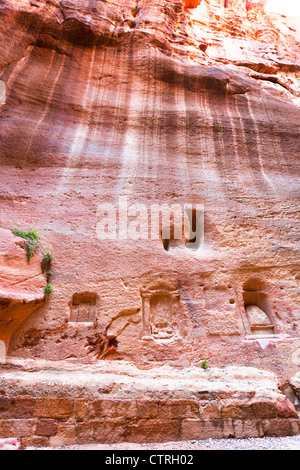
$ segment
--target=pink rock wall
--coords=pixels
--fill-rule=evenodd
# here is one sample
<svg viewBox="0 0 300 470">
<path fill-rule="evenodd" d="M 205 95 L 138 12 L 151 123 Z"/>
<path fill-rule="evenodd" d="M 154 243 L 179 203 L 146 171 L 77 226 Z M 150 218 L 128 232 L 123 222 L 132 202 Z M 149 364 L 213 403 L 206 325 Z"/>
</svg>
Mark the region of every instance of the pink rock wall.
<svg viewBox="0 0 300 470">
<path fill-rule="evenodd" d="M 7 104 L 0 106 L 1 226 L 7 229 L 35 227 L 54 257 L 53 294 L 48 302 L 40 306 L 13 335 L 8 352 L 10 356 L 57 360 L 75 357 L 82 361 L 125 359 L 144 367 L 163 362 L 184 366 L 205 359 L 212 365 L 241 364 L 273 370 L 285 379 L 298 369 L 299 333 L 299 219 L 298 215 L 299 93 L 299 43 L 280 17 L 266 16 L 259 2 L 229 2 L 225 9 L 221 1 L 202 1 L 197 8 L 185 10 L 183 1 L 157 2 L 146 0 L 135 2 L 11 1 L 0 6 L 0 34 L 3 50 L 0 60 L 0 79 L 6 84 Z M 183 239 L 166 251 L 161 240 L 100 240 L 97 235 L 100 204 L 109 203 L 118 208 L 120 196 L 127 197 L 128 204 L 144 204 L 150 211 L 151 203 L 204 204 L 204 246 L 198 251 L 187 249 Z M 266 316 L 270 334 L 265 337 L 260 324 L 252 325 L 245 309 L 248 304 L 260 308 Z"/>
</svg>

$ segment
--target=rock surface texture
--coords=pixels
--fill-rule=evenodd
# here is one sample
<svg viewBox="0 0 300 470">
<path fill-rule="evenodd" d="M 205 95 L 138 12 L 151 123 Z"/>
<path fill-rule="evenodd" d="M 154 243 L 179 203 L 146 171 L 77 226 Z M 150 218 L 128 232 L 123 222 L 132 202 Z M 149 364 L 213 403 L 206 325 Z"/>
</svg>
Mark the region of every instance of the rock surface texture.
<svg viewBox="0 0 300 470">
<path fill-rule="evenodd" d="M 299 25 L 296 20 L 265 13 L 265 1 L 233 0 L 117 0 L 8 0 L 0 2 L 0 79 L 6 86 L 6 103 L 0 106 L 0 249 L 0 266 L 7 266 L 0 274 L 0 341 L 3 330 L 2 312 L 12 320 L 9 341 L 5 339 L 9 357 L 53 361 L 75 360 L 88 364 L 117 360 L 133 364 L 142 370 L 166 364 L 179 370 L 208 361 L 209 367 L 250 366 L 277 374 L 282 389 L 289 386 L 289 379 L 300 370 L 299 234 L 299 168 L 300 94 Z M 167 243 L 158 236 L 150 238 L 150 223 L 145 237 L 123 236 L 119 215 L 128 214 L 128 226 L 142 220 L 139 233 L 147 227 L 153 204 L 204 206 L 204 238 L 197 250 L 189 247 L 186 234 Z M 54 255 L 52 293 L 48 302 L 43 301 L 44 282 L 38 252 L 28 264 L 24 250 L 8 230 L 16 227 L 23 231 L 33 226 Z M 117 224 L 111 223 L 109 240 L 98 237 L 103 203 L 115 207 Z M 51 416 L 38 416 L 46 420 L 39 426 L 54 426 Z"/>
<path fill-rule="evenodd" d="M 46 281 L 41 269 L 42 254 L 36 254 L 32 262 L 28 263 L 25 255 L 26 245 L 26 241 L 13 235 L 10 231 L 0 228 L 0 362 L 6 362 L 6 355 L 10 342 L 12 336 L 31 314 L 32 314 L 42 306 L 45 300 L 44 290 L 46 285 Z"/>
<path fill-rule="evenodd" d="M 115 362 L 101 361 L 96 365 L 86 366 L 84 371 L 73 363 L 29 361 L 13 365 L 23 368 L 2 370 L 0 380 L 0 390 L 6 390 L 6 394 L 0 398 L 0 438 L 4 439 L 14 435 L 19 441 L 22 448 L 33 447 L 62 446 L 99 443 L 144 442 L 157 442 L 214 438 L 218 439 L 272 436 L 286 436 L 300 433 L 300 421 L 293 405 L 278 389 L 278 381 L 273 373 L 245 367 L 214 368 L 210 372 L 194 367 L 178 370 L 165 366 L 142 371 L 125 362 L 121 366 Z"/>
</svg>

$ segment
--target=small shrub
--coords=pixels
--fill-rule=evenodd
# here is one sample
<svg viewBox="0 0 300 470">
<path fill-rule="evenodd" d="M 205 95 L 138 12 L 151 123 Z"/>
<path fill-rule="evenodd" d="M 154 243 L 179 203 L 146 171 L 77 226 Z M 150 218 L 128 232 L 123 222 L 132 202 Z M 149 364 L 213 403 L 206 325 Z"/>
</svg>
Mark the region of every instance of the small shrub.
<svg viewBox="0 0 300 470">
<path fill-rule="evenodd" d="M 28 263 L 30 262 L 32 258 L 36 248 L 36 242 L 34 241 L 28 241 L 26 244 L 26 255 Z"/>
<path fill-rule="evenodd" d="M 11 230 L 13 234 L 22 238 L 27 241 L 26 242 L 25 246 L 26 248 L 26 255 L 28 263 L 30 262 L 34 253 L 36 249 L 36 246 L 39 240 L 39 237 L 36 230 L 32 228 L 31 228 L 26 232 L 22 231 L 18 229 Z"/>
<path fill-rule="evenodd" d="M 51 271 L 50 269 L 52 264 L 53 254 L 49 252 L 46 254 L 45 254 L 42 260 L 41 264 L 41 268 L 43 273 L 47 273 L 49 276 L 49 274 Z"/>
<path fill-rule="evenodd" d="M 49 297 L 52 292 L 52 288 L 51 284 L 47 284 L 44 290 L 44 293 L 46 297 Z"/>
<path fill-rule="evenodd" d="M 22 231 L 18 229 L 16 229 L 12 230 L 12 233 L 17 236 L 19 236 L 27 240 L 32 240 L 39 241 L 39 237 L 36 230 L 31 227 L 27 232 Z"/>
<path fill-rule="evenodd" d="M 207 360 L 203 360 L 205 361 L 202 361 L 201 366 L 204 370 L 208 369 L 208 364 Z"/>
</svg>

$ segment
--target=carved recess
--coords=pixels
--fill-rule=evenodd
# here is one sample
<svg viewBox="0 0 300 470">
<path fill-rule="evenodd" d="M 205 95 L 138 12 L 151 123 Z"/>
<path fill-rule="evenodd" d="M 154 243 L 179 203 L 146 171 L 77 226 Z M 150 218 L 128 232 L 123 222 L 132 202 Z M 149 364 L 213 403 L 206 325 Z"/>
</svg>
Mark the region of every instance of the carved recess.
<svg viewBox="0 0 300 470">
<path fill-rule="evenodd" d="M 97 295 L 93 293 L 86 292 L 84 293 L 78 293 L 74 294 L 70 303 L 70 321 L 75 322 L 90 323 L 96 321 L 97 311 Z"/>
<path fill-rule="evenodd" d="M 274 327 L 266 313 L 262 309 L 256 305 L 247 305 L 245 308 L 252 334 L 257 335 L 270 335 L 274 334 Z"/>
<path fill-rule="evenodd" d="M 170 339 L 173 337 L 175 331 L 179 293 L 177 289 L 173 289 L 165 286 L 155 286 L 157 287 L 141 288 L 142 304 L 143 326 L 142 339 L 146 340 L 149 339 L 161 340 Z"/>
<path fill-rule="evenodd" d="M 272 335 L 278 332 L 276 326 L 274 323 L 274 316 L 271 309 L 268 297 L 265 291 L 266 287 L 259 279 L 251 279 L 243 285 L 243 294 L 244 306 L 252 335 L 259 336 Z"/>
</svg>

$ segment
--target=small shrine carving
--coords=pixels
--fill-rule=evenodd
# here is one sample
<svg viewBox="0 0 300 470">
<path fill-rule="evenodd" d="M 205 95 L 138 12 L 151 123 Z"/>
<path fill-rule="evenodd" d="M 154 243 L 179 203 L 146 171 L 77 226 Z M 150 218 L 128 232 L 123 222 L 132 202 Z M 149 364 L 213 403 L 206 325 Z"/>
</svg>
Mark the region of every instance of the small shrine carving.
<svg viewBox="0 0 300 470">
<path fill-rule="evenodd" d="M 169 288 L 165 286 L 157 286 L 150 288 L 142 288 L 141 291 L 142 301 L 143 323 L 142 339 L 145 340 L 149 339 L 162 340 L 170 339 L 173 337 L 175 330 L 177 311 L 177 306 L 179 297 L 179 293 L 177 289 Z"/>
</svg>

